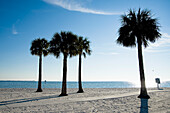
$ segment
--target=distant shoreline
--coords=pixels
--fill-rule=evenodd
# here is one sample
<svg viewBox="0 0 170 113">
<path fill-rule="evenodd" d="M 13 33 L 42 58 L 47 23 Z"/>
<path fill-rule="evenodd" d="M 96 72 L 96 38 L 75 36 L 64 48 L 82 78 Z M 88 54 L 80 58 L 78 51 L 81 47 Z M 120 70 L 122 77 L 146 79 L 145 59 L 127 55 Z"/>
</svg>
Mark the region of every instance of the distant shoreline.
<svg viewBox="0 0 170 113">
<path fill-rule="evenodd" d="M 84 82 L 131 82 L 129 81 L 81 81 Z M 39 82 L 37 80 L 0 80 L 1 81 L 32 81 Z M 62 82 L 60 81 L 55 81 L 47 80 L 45 81 L 52 82 Z M 69 82 L 79 82 L 77 81 L 66 81 Z M 42 80 L 43 83 L 45 80 Z"/>
<path fill-rule="evenodd" d="M 140 86 L 138 86 L 135 84 L 130 82 L 120 81 L 101 81 L 103 82 L 99 81 L 94 81 L 96 82 L 88 81 L 84 81 L 82 82 L 83 88 L 140 88 Z M 37 88 L 38 82 L 36 81 L 0 81 L 0 88 Z M 60 81 L 42 81 L 42 88 L 61 88 L 62 84 L 62 82 Z M 68 81 L 67 84 L 67 88 L 78 88 L 78 82 L 76 81 Z M 161 87 L 170 87 L 170 82 L 168 81 L 169 82 L 165 82 L 161 83 Z M 148 87 L 147 85 L 147 88 L 153 88 L 157 87 L 157 85 L 155 82 L 154 86 L 150 86 Z"/>
<path fill-rule="evenodd" d="M 84 81 L 82 82 L 83 88 L 138 88 L 141 87 L 133 83 L 124 81 Z M 37 88 L 38 82 L 36 81 L 8 81 L 2 80 L 4 81 L 0 81 L 0 88 Z M 42 81 L 42 88 L 61 88 L 62 84 L 62 82 L 60 81 Z M 68 81 L 67 84 L 67 88 L 78 88 L 78 82 L 76 81 Z M 161 87 L 170 87 L 170 81 L 166 82 L 161 83 Z M 154 86 L 150 86 L 148 87 L 147 85 L 147 88 L 153 88 L 157 87 L 157 85 L 155 82 Z"/>
<path fill-rule="evenodd" d="M 106 82 L 98 82 L 100 81 L 94 82 L 91 81 L 89 82 L 84 81 L 82 82 L 83 88 L 132 88 L 136 86 L 133 83 L 121 81 L 116 81 L 110 82 L 112 81 Z M 0 81 L 0 88 L 37 88 L 37 81 Z M 60 81 L 43 81 L 42 84 L 42 88 L 61 88 L 62 84 L 62 82 Z M 68 81 L 67 83 L 67 87 L 70 88 L 77 88 L 78 86 L 78 82 L 76 81 L 77 82 L 72 81 Z"/>
</svg>

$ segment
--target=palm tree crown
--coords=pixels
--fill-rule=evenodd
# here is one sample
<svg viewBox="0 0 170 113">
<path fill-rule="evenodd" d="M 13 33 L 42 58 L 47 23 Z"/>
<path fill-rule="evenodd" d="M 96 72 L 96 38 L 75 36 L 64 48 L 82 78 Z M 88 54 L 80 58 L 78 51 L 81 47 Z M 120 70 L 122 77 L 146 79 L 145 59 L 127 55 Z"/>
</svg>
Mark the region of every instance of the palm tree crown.
<svg viewBox="0 0 170 113">
<path fill-rule="evenodd" d="M 76 46 L 77 49 L 77 53 L 84 56 L 85 58 L 86 56 L 86 52 L 89 56 L 91 54 L 90 45 L 90 41 L 87 40 L 87 38 L 83 39 L 83 37 L 79 37 L 77 40 L 76 44 L 77 48 Z"/>
<path fill-rule="evenodd" d="M 148 46 L 148 41 L 153 42 L 154 42 L 162 35 L 159 32 L 159 28 L 158 24 L 157 19 L 153 19 L 150 11 L 146 9 L 141 11 L 141 9 L 139 9 L 137 15 L 135 11 L 130 10 L 128 14 L 126 15 L 122 15 L 121 18 L 121 26 L 119 30 L 119 36 L 117 40 L 117 43 L 127 47 L 132 47 L 136 46 L 136 42 L 139 41 L 140 41 L 143 46 L 146 47 Z"/>
<path fill-rule="evenodd" d="M 50 42 L 50 50 L 48 50 L 58 58 L 60 55 L 60 53 L 62 53 L 67 56 L 70 56 L 71 57 L 76 55 L 75 51 L 76 52 L 75 42 L 76 42 L 75 40 L 77 39 L 76 35 L 72 34 L 74 33 L 68 32 L 60 32 L 62 33 L 58 33 L 54 34 L 54 36 Z"/>
<path fill-rule="evenodd" d="M 36 40 L 32 41 L 31 49 L 30 47 L 31 53 L 32 55 L 36 55 L 39 56 L 43 55 L 46 56 L 48 55 L 48 51 L 47 50 L 49 46 L 49 44 L 47 40 L 43 38 L 42 39 L 38 38 L 39 39 L 34 39 Z"/>
</svg>

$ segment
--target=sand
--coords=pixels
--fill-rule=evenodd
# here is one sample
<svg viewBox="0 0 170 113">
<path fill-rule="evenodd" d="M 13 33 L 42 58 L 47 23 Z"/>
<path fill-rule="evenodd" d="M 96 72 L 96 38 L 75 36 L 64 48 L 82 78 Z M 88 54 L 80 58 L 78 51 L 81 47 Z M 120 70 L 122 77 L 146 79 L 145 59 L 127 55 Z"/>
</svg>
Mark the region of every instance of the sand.
<svg viewBox="0 0 170 113">
<path fill-rule="evenodd" d="M 85 92 L 80 94 L 76 93 L 78 89 L 68 89 L 68 96 L 61 97 L 57 96 L 60 94 L 60 89 L 43 89 L 43 92 L 37 93 L 35 89 L 24 88 L 6 89 L 1 88 L 0 91 L 0 113 L 4 113 L 13 112 L 20 113 L 22 112 L 27 113 L 31 112 L 32 113 L 67 113 L 78 113 L 83 112 L 88 113 L 92 112 L 97 113 L 95 112 L 102 113 L 138 113 L 140 112 L 145 113 L 149 112 L 150 113 L 170 113 L 170 88 L 163 88 L 163 90 L 157 90 L 156 88 L 148 89 L 148 92 L 151 98 L 147 100 L 148 99 L 140 99 L 136 97 L 139 95 L 139 89 L 137 88 L 99 88 L 89 89 L 91 88 L 84 89 Z"/>
</svg>

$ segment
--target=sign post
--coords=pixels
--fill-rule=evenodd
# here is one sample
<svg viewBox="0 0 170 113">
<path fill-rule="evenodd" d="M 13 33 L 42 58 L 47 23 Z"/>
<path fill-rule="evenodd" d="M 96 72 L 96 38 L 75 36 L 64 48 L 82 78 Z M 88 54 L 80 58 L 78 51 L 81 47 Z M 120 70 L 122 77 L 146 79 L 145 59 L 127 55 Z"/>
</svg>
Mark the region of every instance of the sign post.
<svg viewBox="0 0 170 113">
<path fill-rule="evenodd" d="M 155 78 L 155 82 L 157 83 L 157 88 L 160 89 L 159 85 L 160 83 L 160 78 Z"/>
</svg>

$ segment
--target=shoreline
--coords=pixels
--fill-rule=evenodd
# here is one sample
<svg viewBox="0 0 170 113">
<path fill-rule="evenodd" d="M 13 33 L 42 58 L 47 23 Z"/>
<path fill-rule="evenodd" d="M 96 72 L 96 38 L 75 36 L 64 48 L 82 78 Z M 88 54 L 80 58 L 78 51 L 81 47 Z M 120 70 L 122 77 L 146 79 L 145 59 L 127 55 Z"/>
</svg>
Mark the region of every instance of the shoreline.
<svg viewBox="0 0 170 113">
<path fill-rule="evenodd" d="M 77 88 L 70 88 L 66 91 L 68 91 L 68 96 L 62 97 L 57 96 L 60 94 L 61 89 L 59 88 L 45 88 L 44 87 L 43 92 L 35 92 L 37 88 L 0 88 L 0 112 L 4 113 L 9 112 L 140 112 L 141 108 L 142 100 L 136 97 L 139 95 L 139 88 L 84 88 L 85 93 L 75 93 L 77 92 Z M 155 112 L 159 113 L 160 111 L 164 113 L 169 112 L 170 112 L 170 88 L 163 88 L 163 90 L 158 90 L 155 88 L 147 88 L 151 99 L 147 100 L 148 105 L 147 106 L 145 110 L 147 110 L 150 112 Z"/>
</svg>

